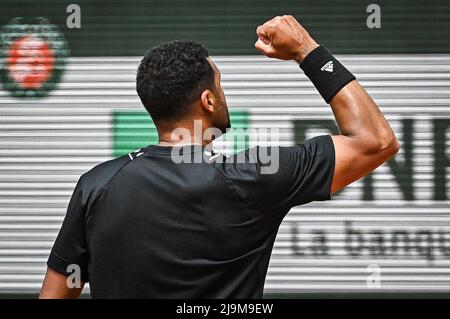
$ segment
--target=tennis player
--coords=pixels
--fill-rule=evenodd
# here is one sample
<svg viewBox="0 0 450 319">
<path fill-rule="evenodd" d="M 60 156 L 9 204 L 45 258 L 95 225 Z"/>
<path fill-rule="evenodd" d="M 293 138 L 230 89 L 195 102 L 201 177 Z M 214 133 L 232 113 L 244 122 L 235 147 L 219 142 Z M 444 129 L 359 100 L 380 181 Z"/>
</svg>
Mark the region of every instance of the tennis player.
<svg viewBox="0 0 450 319">
<path fill-rule="evenodd" d="M 261 298 L 271 253 L 280 223 L 292 207 L 314 201 L 330 200 L 332 194 L 371 172 L 398 152 L 399 144 L 390 126 L 377 106 L 351 73 L 324 47 L 318 44 L 293 16 L 278 16 L 257 28 L 256 48 L 268 57 L 296 61 L 326 102 L 330 104 L 340 131 L 339 135 L 322 135 L 291 147 L 256 147 L 230 157 L 211 152 L 211 141 L 230 127 L 227 105 L 220 81 L 220 72 L 202 45 L 189 41 L 179 41 L 163 44 L 150 50 L 142 60 L 137 73 L 137 93 L 156 125 L 159 136 L 159 145 L 151 145 L 116 159 L 100 164 L 81 176 L 74 191 L 61 229 L 49 256 L 47 273 L 40 294 L 40 298 L 77 298 L 88 281 L 93 298 Z"/>
</svg>

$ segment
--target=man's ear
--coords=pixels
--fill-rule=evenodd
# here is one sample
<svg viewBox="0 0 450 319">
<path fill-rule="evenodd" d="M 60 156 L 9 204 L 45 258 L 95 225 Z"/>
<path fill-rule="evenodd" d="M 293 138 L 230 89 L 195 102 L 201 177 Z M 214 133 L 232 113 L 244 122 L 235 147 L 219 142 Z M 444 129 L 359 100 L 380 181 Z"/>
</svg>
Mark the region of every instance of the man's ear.
<svg viewBox="0 0 450 319">
<path fill-rule="evenodd" d="M 209 90 L 206 90 L 202 92 L 201 97 L 201 103 L 204 108 L 207 112 L 214 112 L 214 97 L 213 93 Z"/>
</svg>

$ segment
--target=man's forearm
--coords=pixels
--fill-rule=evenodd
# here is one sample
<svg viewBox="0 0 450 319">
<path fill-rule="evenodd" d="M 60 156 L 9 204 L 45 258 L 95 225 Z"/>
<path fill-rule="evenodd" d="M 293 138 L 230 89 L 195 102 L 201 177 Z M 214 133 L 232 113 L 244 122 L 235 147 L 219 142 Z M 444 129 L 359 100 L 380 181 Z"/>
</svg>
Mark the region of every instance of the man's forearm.
<svg viewBox="0 0 450 319">
<path fill-rule="evenodd" d="M 354 75 L 345 68 L 329 51 L 322 47 L 318 47 L 305 57 L 300 66 L 311 80 L 327 103 L 330 103 L 337 123 L 339 127 L 341 135 L 332 136 L 335 150 L 335 168 L 331 191 L 336 192 L 352 182 L 366 175 L 397 153 L 400 148 L 393 131 L 376 104 L 363 88 L 355 79 Z"/>
<path fill-rule="evenodd" d="M 311 49 L 302 51 L 309 52 L 305 55 L 299 55 L 300 59 L 296 59 L 305 73 L 310 79 L 327 103 L 331 104 L 335 117 L 342 135 L 352 138 L 365 153 L 378 152 L 392 148 L 393 150 L 397 145 L 394 133 L 376 104 L 359 83 L 355 80 L 355 76 L 344 67 L 326 48 L 319 46 L 314 42 L 308 41 L 306 45 Z"/>
<path fill-rule="evenodd" d="M 393 132 L 391 128 L 376 104 L 359 83 L 355 80 L 355 76 L 350 72 L 325 48 L 316 44 L 314 49 L 310 51 L 307 55 L 301 56 L 301 60 L 297 60 L 305 73 L 310 79 L 324 99 L 327 103 L 331 104 L 335 117 L 342 135 L 353 138 L 357 142 L 364 152 L 378 152 L 396 146 L 396 140 Z"/>
<path fill-rule="evenodd" d="M 360 84 L 356 81 L 352 81 L 339 91 L 331 100 L 331 106 L 341 134 L 353 138 L 356 144 L 357 142 L 364 152 L 378 152 L 384 150 L 392 149 L 393 151 L 398 149 L 398 144 L 393 131 L 376 104 L 373 100 Z"/>
</svg>

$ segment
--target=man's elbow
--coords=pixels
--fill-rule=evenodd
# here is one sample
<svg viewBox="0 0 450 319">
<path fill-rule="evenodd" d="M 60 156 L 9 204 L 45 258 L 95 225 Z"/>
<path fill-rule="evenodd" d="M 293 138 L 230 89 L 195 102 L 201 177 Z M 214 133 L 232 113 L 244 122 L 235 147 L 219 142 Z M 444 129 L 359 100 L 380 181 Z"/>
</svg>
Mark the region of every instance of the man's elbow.
<svg viewBox="0 0 450 319">
<path fill-rule="evenodd" d="M 387 160 L 397 154 L 400 148 L 400 145 L 394 133 L 392 132 L 387 132 L 375 138 L 371 139 L 371 142 L 367 143 L 366 153 L 376 155 L 383 154 L 383 156 Z"/>
<path fill-rule="evenodd" d="M 400 145 L 394 133 L 390 133 L 386 138 L 381 145 L 380 150 L 383 154 L 386 154 L 387 158 L 388 159 L 392 157 L 398 153 L 400 149 Z"/>
<path fill-rule="evenodd" d="M 400 144 L 396 138 L 395 135 L 392 142 L 392 144 L 389 149 L 391 153 L 390 152 L 390 157 L 392 157 L 398 153 L 400 149 Z"/>
</svg>

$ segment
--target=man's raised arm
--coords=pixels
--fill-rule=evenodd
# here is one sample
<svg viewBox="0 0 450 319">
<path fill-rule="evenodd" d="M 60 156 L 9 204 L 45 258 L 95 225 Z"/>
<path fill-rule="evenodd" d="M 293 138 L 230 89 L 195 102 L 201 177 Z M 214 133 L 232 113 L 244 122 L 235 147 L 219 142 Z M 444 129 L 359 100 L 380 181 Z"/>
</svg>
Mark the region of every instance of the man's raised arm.
<svg viewBox="0 0 450 319">
<path fill-rule="evenodd" d="M 353 182 L 366 175 L 397 153 L 399 149 L 399 144 L 389 124 L 375 103 L 350 72 L 343 67 L 325 48 L 318 45 L 292 15 L 273 18 L 257 28 L 258 39 L 255 44 L 256 48 L 266 56 L 286 60 L 296 60 L 311 80 L 327 103 L 330 103 L 341 134 L 332 137 L 335 150 L 335 166 L 331 191 L 336 192 Z"/>
</svg>

